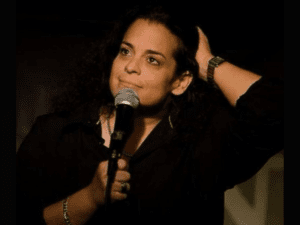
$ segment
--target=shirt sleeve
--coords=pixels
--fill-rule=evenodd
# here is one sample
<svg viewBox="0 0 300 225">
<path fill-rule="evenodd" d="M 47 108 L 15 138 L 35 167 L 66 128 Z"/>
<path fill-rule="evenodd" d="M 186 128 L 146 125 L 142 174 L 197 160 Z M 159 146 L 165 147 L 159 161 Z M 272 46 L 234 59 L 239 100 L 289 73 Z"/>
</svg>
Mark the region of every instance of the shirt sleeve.
<svg viewBox="0 0 300 225">
<path fill-rule="evenodd" d="M 28 135 L 26 136 L 17 153 L 16 160 L 16 169 L 17 217 L 17 224 L 24 224 L 25 221 L 31 224 L 46 224 L 43 215 L 43 211 L 47 206 L 60 201 L 75 191 L 78 187 L 74 185 L 76 177 L 76 168 L 71 166 L 70 162 L 75 160 L 65 160 L 63 153 L 57 151 L 57 147 L 61 130 L 64 125 L 64 119 L 52 114 L 37 117 Z"/>
<path fill-rule="evenodd" d="M 42 174 L 44 173 L 43 168 L 43 163 L 39 160 L 42 160 L 41 156 L 42 154 L 42 146 L 41 131 L 39 123 L 39 119 L 37 118 L 28 135 L 26 136 L 19 149 L 16 156 L 16 204 L 17 224 L 22 224 L 26 223 L 35 224 L 47 224 L 43 218 L 43 210 L 45 205 L 43 200 L 43 196 L 45 196 L 44 180 Z"/>
<path fill-rule="evenodd" d="M 222 153 L 224 166 L 222 177 L 226 189 L 232 188 L 237 184 L 244 182 L 256 174 L 265 164 L 269 159 L 284 148 L 284 83 L 283 78 L 267 77 L 263 77 L 249 87 L 246 93 L 239 98 L 228 122 L 225 137 L 225 149 Z"/>
<path fill-rule="evenodd" d="M 17 209 L 17 224 L 23 224 L 27 222 L 34 225 L 39 225 L 46 224 L 43 214 L 45 208 L 57 202 L 61 202 L 61 213 L 63 208 L 62 200 L 80 190 L 89 182 L 86 177 L 91 177 L 91 172 L 95 167 L 98 159 L 93 159 L 91 164 L 78 157 L 83 155 L 77 152 L 81 147 L 81 139 L 77 139 L 80 132 L 75 131 L 70 134 L 64 136 L 63 130 L 67 121 L 66 119 L 56 115 L 49 115 L 38 116 L 28 135 L 26 136 L 19 149 L 16 156 L 16 189 L 17 197 L 16 201 Z M 93 222 L 98 221 L 103 212 L 103 208 L 99 208 L 96 215 L 93 216 L 88 224 L 94 224 Z M 79 176 L 82 172 L 84 173 L 88 172 L 84 179 L 79 180 Z M 60 215 L 63 217 L 63 213 Z"/>
</svg>

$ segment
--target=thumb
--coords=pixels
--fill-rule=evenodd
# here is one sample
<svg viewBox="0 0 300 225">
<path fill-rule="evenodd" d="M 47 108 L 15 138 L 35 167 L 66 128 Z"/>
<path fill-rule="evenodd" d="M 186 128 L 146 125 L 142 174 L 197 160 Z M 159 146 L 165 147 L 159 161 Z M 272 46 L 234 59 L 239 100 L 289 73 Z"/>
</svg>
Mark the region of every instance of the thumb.
<svg viewBox="0 0 300 225">
<path fill-rule="evenodd" d="M 206 36 L 203 31 L 198 25 L 197 28 L 197 29 L 200 36 Z"/>
<path fill-rule="evenodd" d="M 121 171 L 122 170 L 128 169 L 128 165 L 126 161 L 123 159 L 119 159 L 118 162 L 118 167 Z"/>
</svg>

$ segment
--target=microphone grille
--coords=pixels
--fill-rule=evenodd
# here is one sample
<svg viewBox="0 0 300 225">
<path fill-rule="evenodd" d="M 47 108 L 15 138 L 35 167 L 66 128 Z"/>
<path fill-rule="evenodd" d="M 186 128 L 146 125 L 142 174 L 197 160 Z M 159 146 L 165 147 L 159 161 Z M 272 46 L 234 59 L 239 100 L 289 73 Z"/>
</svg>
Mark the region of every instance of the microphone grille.
<svg viewBox="0 0 300 225">
<path fill-rule="evenodd" d="M 139 104 L 139 100 L 138 96 L 136 92 L 129 88 L 126 88 L 119 91 L 115 98 L 115 106 L 116 106 L 120 104 L 126 104 L 132 106 L 133 108 L 137 108 Z"/>
</svg>

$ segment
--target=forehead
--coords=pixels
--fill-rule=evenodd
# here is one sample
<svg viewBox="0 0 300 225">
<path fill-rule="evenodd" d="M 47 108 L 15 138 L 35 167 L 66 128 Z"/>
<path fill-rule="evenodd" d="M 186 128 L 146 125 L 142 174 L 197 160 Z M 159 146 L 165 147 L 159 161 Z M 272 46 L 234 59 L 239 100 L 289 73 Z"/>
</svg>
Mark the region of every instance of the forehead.
<svg viewBox="0 0 300 225">
<path fill-rule="evenodd" d="M 126 32 L 124 36 L 124 41 L 130 42 L 138 50 L 145 50 L 150 49 L 156 51 L 162 52 L 166 57 L 172 57 L 174 52 L 177 48 L 178 44 L 178 38 L 169 31 L 164 25 L 147 21 L 143 19 L 138 19 L 132 24 Z"/>
</svg>

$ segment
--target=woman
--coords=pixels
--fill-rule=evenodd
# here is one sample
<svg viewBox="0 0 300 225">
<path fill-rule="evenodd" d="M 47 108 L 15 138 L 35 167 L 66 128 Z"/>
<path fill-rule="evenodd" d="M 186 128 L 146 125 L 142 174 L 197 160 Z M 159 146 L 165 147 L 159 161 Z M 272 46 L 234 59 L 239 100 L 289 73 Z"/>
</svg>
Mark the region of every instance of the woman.
<svg viewBox="0 0 300 225">
<path fill-rule="evenodd" d="M 209 63 L 216 59 L 212 54 L 206 36 L 190 21 L 180 18 L 163 7 L 146 7 L 134 9 L 122 19 L 122 26 L 117 26 L 105 45 L 96 45 L 83 67 L 86 73 L 76 72 L 74 82 L 74 88 L 54 101 L 55 113 L 38 117 L 31 131 L 22 144 L 17 155 L 17 218 L 32 224 L 63 224 L 69 221 L 73 224 L 101 224 L 107 218 L 133 221 L 137 215 L 173 219 L 180 218 L 206 224 L 223 224 L 224 200 L 224 191 L 250 178 L 266 163 L 268 159 L 283 149 L 283 80 L 263 77 L 235 66 L 228 62 L 220 62 L 214 69 Z M 118 169 L 111 193 L 113 202 L 110 214 L 104 212 L 104 200 L 106 184 L 107 161 L 109 157 L 110 135 L 114 128 L 115 116 L 114 97 L 122 88 L 131 88 L 139 95 L 140 104 L 134 115 L 134 128 L 125 146 L 122 158 L 118 162 Z"/>
</svg>

